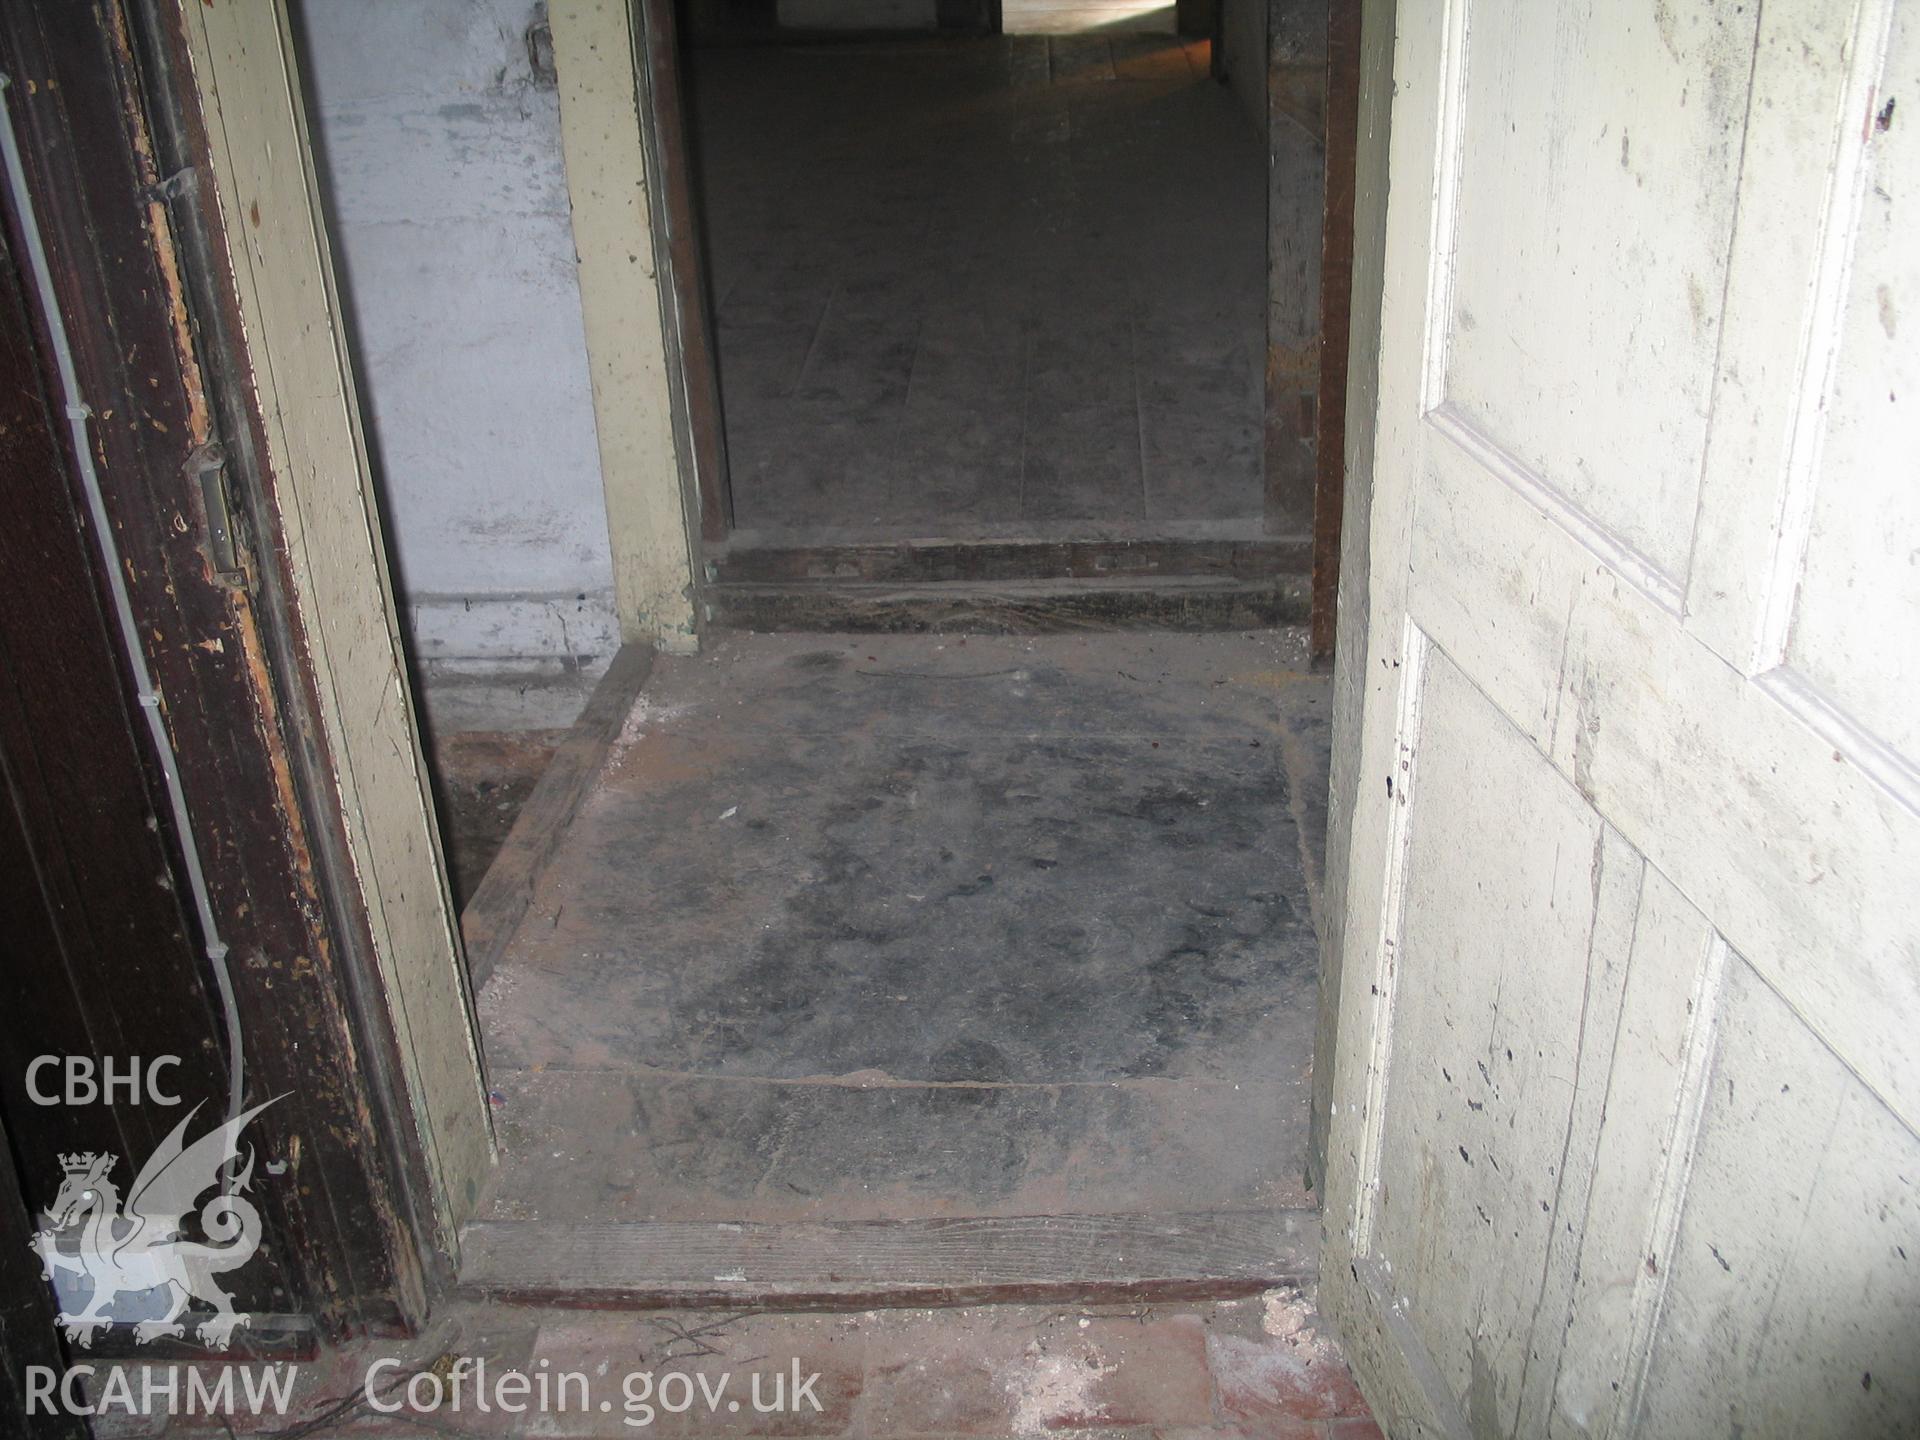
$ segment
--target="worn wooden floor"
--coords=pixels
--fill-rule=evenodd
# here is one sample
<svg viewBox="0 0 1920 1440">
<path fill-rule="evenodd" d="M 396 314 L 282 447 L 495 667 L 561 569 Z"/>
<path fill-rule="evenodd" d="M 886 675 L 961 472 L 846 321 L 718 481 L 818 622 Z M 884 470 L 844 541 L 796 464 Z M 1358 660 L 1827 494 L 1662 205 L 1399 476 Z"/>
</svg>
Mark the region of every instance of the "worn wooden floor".
<svg viewBox="0 0 1920 1440">
<path fill-rule="evenodd" d="M 1324 821 L 1326 691 L 1290 631 L 1196 636 L 1109 633 L 1042 637 L 731 635 L 699 658 L 663 657 L 478 1003 L 505 1158 L 481 1219 L 799 1221 L 1239 1210 L 1310 1204 L 1302 1188 L 1317 956 L 1309 909 Z"/>
<path fill-rule="evenodd" d="M 1207 47 L 1151 34 L 714 50 L 697 54 L 691 78 L 737 524 L 755 533 L 818 527 L 850 536 L 973 532 L 1060 521 L 1125 534 L 1162 534 L 1181 524 L 1239 522 L 1252 534 L 1260 517 L 1265 192 L 1261 143 L 1226 89 L 1206 76 Z"/>
</svg>

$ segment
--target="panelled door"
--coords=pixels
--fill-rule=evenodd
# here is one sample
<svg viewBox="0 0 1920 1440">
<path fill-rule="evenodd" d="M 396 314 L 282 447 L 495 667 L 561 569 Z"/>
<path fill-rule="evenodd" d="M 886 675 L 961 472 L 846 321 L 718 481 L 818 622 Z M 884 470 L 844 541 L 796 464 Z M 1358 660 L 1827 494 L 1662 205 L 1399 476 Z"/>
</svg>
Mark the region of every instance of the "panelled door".
<svg viewBox="0 0 1920 1440">
<path fill-rule="evenodd" d="M 1913 1435 L 1920 1410 L 1920 296 L 1920 4 L 1872 0 L 1400 0 L 1395 44 L 1379 400 L 1376 424 L 1367 651 L 1329 1163 L 1324 1298 L 1392 1435 Z"/>
</svg>

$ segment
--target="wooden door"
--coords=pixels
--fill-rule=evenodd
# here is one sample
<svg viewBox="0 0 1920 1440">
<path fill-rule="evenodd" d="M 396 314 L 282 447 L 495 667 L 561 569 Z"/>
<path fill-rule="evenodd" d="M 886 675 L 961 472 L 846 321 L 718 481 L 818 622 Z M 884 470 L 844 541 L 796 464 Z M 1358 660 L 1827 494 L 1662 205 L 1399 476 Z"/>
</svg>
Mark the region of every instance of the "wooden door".
<svg viewBox="0 0 1920 1440">
<path fill-rule="evenodd" d="M 393 731 L 411 727 L 382 609 L 386 593 L 355 464 L 283 464 L 266 437 L 295 422 L 265 400 L 275 381 L 298 390 L 303 438 L 317 434 L 324 376 L 343 383 L 331 327 L 238 311 L 232 254 L 253 280 L 281 259 L 265 232 L 299 223 L 315 245 L 310 208 L 239 207 L 254 249 L 226 249 L 210 139 L 261 139 L 255 114 L 206 129 L 192 82 L 219 62 L 189 64 L 186 33 L 207 8 L 165 0 L 89 5 L 40 0 L 0 5 L 0 89 L 9 141 L 0 193 L 0 876 L 0 1118 L 26 1209 L 37 1212 L 65 1179 L 61 1152 L 106 1152 L 122 1186 L 196 1103 L 195 1136 L 235 1098 L 228 1065 L 242 1036 L 240 1104 L 281 1097 L 246 1130 L 264 1242 L 226 1282 L 259 1338 L 414 1322 L 424 1313 L 438 1230 L 409 1098 L 410 1057 L 424 1052 L 456 1072 L 467 1053 L 428 1043 L 440 1018 L 416 989 L 383 990 L 370 896 L 382 902 L 383 939 L 397 933 L 393 915 L 438 913 L 434 857 L 373 846 L 399 817 L 426 818 Z M 321 569 L 363 567 L 318 623 L 295 579 Z M 284 46 L 257 43 L 256 91 L 288 113 Z M 326 726 L 319 701 L 346 693 L 374 722 L 342 745 Z M 423 924 L 402 934 L 410 975 L 453 962 Z M 295 481 L 349 491 L 340 523 L 302 508 Z M 486 1142 L 476 1085 L 477 1145 L 437 1147 L 442 1176 Z M 338 630 L 359 668 L 315 672 Z M 156 1090 L 124 1083 L 137 1056 L 143 1071 L 170 1055 Z M 119 573 L 134 622 L 129 646 L 108 576 Z M 222 995 L 207 917 L 223 946 L 231 1003 Z M 205 907 L 191 886 L 187 836 L 201 860 Z M 304 154 L 278 130 L 264 140 L 282 160 Z M 378 786 L 380 814 L 342 809 Z M 279 39 L 280 12 L 243 7 Z M 306 168 L 280 166 L 305 205 Z M 83 446 L 99 489 L 96 514 L 80 460 Z M 133 1343 L 123 1331 L 96 1337 L 96 1351 Z M 162 774 L 170 751 L 181 805 Z"/>
<path fill-rule="evenodd" d="M 96 1100 L 87 1084 L 109 1060 L 120 1069 L 174 1055 L 165 1087 L 217 1111 L 226 1101 L 226 1063 L 218 1018 L 189 914 L 189 885 L 174 846 L 173 826 L 101 582 L 84 502 L 74 492 L 55 368 L 42 353 L 16 250 L 20 216 L 0 210 L 0 465 L 8 479 L 0 492 L 0 890 L 0 1006 L 14 1020 L 0 1029 L 0 1103 L 27 1211 L 37 1217 L 65 1180 L 61 1153 L 102 1148 L 124 1157 L 123 1183 L 180 1119 L 179 1113 L 119 1096 L 116 1104 Z M 67 1057 L 87 1067 L 70 1088 L 65 1082 Z M 87 1097 L 76 1105 L 49 1101 L 69 1092 Z"/>
<path fill-rule="evenodd" d="M 1401 0 L 1395 38 L 1378 405 L 1367 547 L 1371 565 L 1328 1179 L 1324 1298 L 1390 1434 L 1859 1436 L 1914 1433 L 1920 1402 L 1920 414 L 1920 4 Z"/>
</svg>

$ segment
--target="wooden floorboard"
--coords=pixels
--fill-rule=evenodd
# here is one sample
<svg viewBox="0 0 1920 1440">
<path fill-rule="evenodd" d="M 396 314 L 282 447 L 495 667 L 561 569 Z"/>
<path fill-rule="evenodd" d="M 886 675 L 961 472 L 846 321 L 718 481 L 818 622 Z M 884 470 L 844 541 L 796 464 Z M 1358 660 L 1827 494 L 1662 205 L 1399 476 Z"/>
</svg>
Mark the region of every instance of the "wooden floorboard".
<svg viewBox="0 0 1920 1440">
<path fill-rule="evenodd" d="M 460 917 L 472 987 L 477 991 L 491 973 L 531 901 L 534 889 L 627 717 L 652 668 L 653 650 L 645 645 L 622 646 L 526 802 L 507 837 Z"/>
<path fill-rule="evenodd" d="M 753 631 L 943 632 L 993 634 L 1055 633 L 1079 630 L 1160 629 L 1191 632 L 1262 629 L 1306 622 L 1309 613 L 1307 576 L 1297 575 L 1270 580 L 1141 578 L 1052 581 L 961 581 L 910 586 L 859 582 L 721 583 L 703 592 L 712 623 Z"/>
<path fill-rule="evenodd" d="M 1133 578 L 1160 577 L 1268 579 L 1308 573 L 1310 544 L 1299 538 L 1224 539 L 919 540 L 884 543 L 812 544 L 733 544 L 712 550 L 709 558 L 719 583 L 768 583 L 823 580 L 915 585 L 935 582 Z"/>
<path fill-rule="evenodd" d="M 1278 1209 L 1265 1211 L 1001 1217 L 835 1223 L 736 1224 L 697 1222 L 562 1224 L 532 1221 L 472 1222 L 461 1231 L 460 1289 L 479 1299 L 614 1308 L 652 1307 L 821 1309 L 1140 1299 L 1171 1300 L 1229 1298 L 1315 1277 L 1320 1240 L 1318 1210 Z"/>
</svg>

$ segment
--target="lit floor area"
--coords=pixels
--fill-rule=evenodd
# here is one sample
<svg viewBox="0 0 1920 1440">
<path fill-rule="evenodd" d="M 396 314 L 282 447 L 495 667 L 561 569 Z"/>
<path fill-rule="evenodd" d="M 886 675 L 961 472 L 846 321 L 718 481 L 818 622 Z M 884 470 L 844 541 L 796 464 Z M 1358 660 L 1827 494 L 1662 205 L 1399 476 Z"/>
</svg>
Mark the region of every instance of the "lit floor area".
<svg viewBox="0 0 1920 1440">
<path fill-rule="evenodd" d="M 1261 511 L 1265 184 L 1261 142 L 1226 88 L 1207 76 L 1208 46 L 1167 35 L 1105 34 L 700 50 L 691 62 L 696 144 L 717 316 L 717 344 L 737 526 L 749 533 L 817 532 L 828 539 L 1025 534 L 1044 524 L 1103 534 L 1257 533 Z"/>
<path fill-rule="evenodd" d="M 1302 1210 L 1317 961 L 1312 913 L 1325 831 L 1327 689 L 1290 631 L 1228 634 L 1097 633 L 1038 637 L 726 634 L 701 657 L 662 657 L 478 1000 L 503 1161 L 478 1218 L 498 1222 L 742 1221 L 763 1223 Z"/>
</svg>

